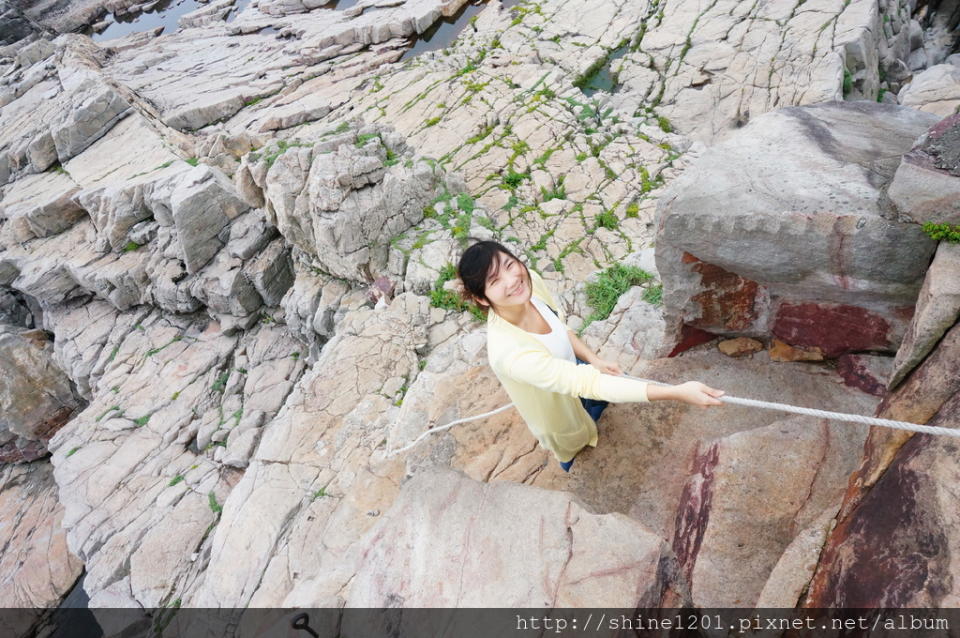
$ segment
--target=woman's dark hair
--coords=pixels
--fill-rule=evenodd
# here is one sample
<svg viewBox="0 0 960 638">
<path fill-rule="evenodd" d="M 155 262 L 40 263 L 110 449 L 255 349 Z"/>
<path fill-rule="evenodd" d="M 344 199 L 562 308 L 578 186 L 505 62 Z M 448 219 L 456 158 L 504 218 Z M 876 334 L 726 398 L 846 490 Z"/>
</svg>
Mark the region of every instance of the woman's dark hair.
<svg viewBox="0 0 960 638">
<path fill-rule="evenodd" d="M 516 260 L 526 269 L 525 265 L 509 249 L 494 240 L 479 241 L 467 248 L 461 256 L 457 269 L 457 274 L 463 286 L 463 292 L 467 297 L 466 301 L 473 302 L 479 299 L 491 303 L 487 297 L 485 291 L 488 274 L 492 274 L 491 269 L 495 272 L 499 267 L 498 253 L 504 253 Z M 486 314 L 490 306 L 478 305 L 479 310 Z"/>
</svg>

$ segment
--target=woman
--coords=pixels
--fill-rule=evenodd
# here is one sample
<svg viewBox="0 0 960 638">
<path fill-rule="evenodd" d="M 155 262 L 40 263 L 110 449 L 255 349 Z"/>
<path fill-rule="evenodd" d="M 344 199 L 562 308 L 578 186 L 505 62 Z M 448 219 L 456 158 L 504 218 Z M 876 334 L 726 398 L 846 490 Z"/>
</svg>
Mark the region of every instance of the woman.
<svg viewBox="0 0 960 638">
<path fill-rule="evenodd" d="M 672 386 L 661 386 L 626 378 L 616 363 L 600 359 L 565 325 L 565 315 L 538 274 L 530 270 L 502 244 L 492 241 L 481 241 L 467 248 L 459 260 L 458 273 L 465 298 L 479 306 L 487 315 L 487 346 L 489 363 L 531 431 L 543 447 L 553 452 L 564 470 L 568 471 L 577 453 L 586 445 L 597 446 L 596 421 L 608 402 L 642 402 L 671 399 L 699 406 L 722 405 L 718 398 L 725 393 L 694 381 Z"/>
</svg>

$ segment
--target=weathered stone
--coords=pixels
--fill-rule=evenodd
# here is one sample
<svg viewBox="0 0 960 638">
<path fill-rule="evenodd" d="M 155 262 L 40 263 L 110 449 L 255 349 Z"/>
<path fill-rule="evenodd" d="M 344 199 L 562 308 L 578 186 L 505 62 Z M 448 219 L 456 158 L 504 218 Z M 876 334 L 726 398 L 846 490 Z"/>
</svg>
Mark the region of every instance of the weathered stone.
<svg viewBox="0 0 960 638">
<path fill-rule="evenodd" d="M 783 302 L 777 309 L 770 332 L 783 341 L 792 345 L 809 348 L 818 348 L 826 358 L 834 358 L 847 351 L 892 350 L 892 346 L 897 337 L 895 330 L 884 317 L 858 306 L 839 304 L 826 304 L 810 303 L 796 304 Z"/>
<path fill-rule="evenodd" d="M 837 501 L 843 493 L 845 478 L 855 466 L 867 431 L 810 417 L 792 417 L 772 424 L 698 445 L 691 463 L 691 474 L 680 500 L 673 539 L 673 548 L 690 585 L 694 604 L 701 607 L 754 607 L 772 570 L 795 535 L 815 520 L 826 506 Z M 750 512 L 745 517 L 734 513 Z"/>
<path fill-rule="evenodd" d="M 67 547 L 66 532 L 62 526 L 63 508 L 57 497 L 57 486 L 53 479 L 51 464 L 47 460 L 24 465 L 7 466 L 0 469 L 0 511 L 6 524 L 0 530 L 0 545 L 4 549 L 0 557 L 0 603 L 7 609 L 20 608 L 22 613 L 5 615 L 3 630 L 8 635 L 26 635 L 32 623 L 40 619 L 48 609 L 56 607 L 79 577 L 84 565 Z"/>
<path fill-rule="evenodd" d="M 832 528 L 839 503 L 835 503 L 829 507 L 811 524 L 799 533 L 787 547 L 774 567 L 756 603 L 756 608 L 796 608 L 815 570 L 826 537 Z"/>
<path fill-rule="evenodd" d="M 0 437 L 5 444 L 0 447 L 0 454 L 4 461 L 34 461 L 22 453 L 27 442 L 42 443 L 33 452 L 38 456 L 46 453 L 43 445 L 71 416 L 80 407 L 80 403 L 73 394 L 69 380 L 53 361 L 53 348 L 43 332 L 23 330 L 0 325 L 0 414 Z M 6 441 L 11 435 L 20 439 L 17 443 Z"/>
<path fill-rule="evenodd" d="M 841 517 L 827 540 L 803 605 L 815 607 L 845 606 L 858 607 L 951 607 L 958 599 L 956 549 L 957 511 L 957 445 L 952 437 L 916 434 L 901 447 L 882 475 Z M 956 428 L 960 422 L 960 392 L 941 406 L 930 425 Z"/>
<path fill-rule="evenodd" d="M 583 332 L 582 338 L 599 356 L 619 363 L 623 369 L 634 366 L 641 360 L 653 359 L 663 355 L 665 329 L 661 308 L 645 300 L 646 288 L 634 286 L 621 296 L 609 317 L 604 321 L 591 323 Z"/>
<path fill-rule="evenodd" d="M 52 126 L 51 135 L 59 160 L 63 162 L 79 154 L 101 137 L 121 119 L 129 113 L 130 105 L 113 88 L 105 84 L 94 82 L 83 82 L 81 90 L 73 98 L 72 103 L 61 119 Z"/>
<path fill-rule="evenodd" d="M 889 188 L 889 196 L 900 212 L 918 223 L 931 222 L 935 223 L 960 224 L 960 149 L 960 114 L 944 119 L 931 128 L 904 157 Z"/>
<path fill-rule="evenodd" d="M 771 339 L 771 345 L 769 350 L 770 360 L 783 362 L 798 361 L 822 361 L 824 357 L 822 350 L 818 346 L 806 347 L 794 347 L 778 339 Z"/>
<path fill-rule="evenodd" d="M 847 354 L 837 358 L 837 371 L 846 384 L 878 397 L 884 397 L 889 389 L 886 382 L 893 367 L 893 359 L 889 357 L 858 354 Z"/>
<path fill-rule="evenodd" d="M 415 607 L 469 607 L 481 605 L 528 607 L 552 606 L 575 607 L 597 605 L 621 608 L 660 606 L 666 590 L 685 591 L 675 561 L 665 541 L 640 524 L 620 514 L 592 514 L 571 495 L 507 482 L 481 483 L 449 469 L 436 468 L 419 473 L 404 484 L 394 502 L 360 542 L 356 551 L 363 559 L 343 596 L 349 606 L 382 607 L 387 604 Z M 535 579 L 512 579 L 516 571 L 541 574 Z M 418 548 L 429 546 L 436 549 L 425 554 Z M 457 582 L 464 586 L 445 586 Z"/>
<path fill-rule="evenodd" d="M 717 345 L 719 350 L 725 355 L 733 357 L 739 357 L 747 355 L 751 355 L 764 349 L 763 344 L 757 340 L 744 337 L 738 337 L 738 338 L 720 341 Z"/>
<path fill-rule="evenodd" d="M 787 108 L 757 118 L 735 136 L 702 154 L 671 186 L 658 203 L 657 267 L 663 279 L 666 322 L 673 331 L 685 322 L 710 332 L 756 336 L 775 334 L 773 322 L 784 324 L 786 308 L 837 307 L 841 305 L 890 324 L 886 333 L 869 340 L 885 348 L 895 349 L 906 326 L 899 310 L 914 300 L 926 261 L 936 246 L 916 225 L 895 222 L 882 190 L 892 176 L 900 154 L 931 124 L 932 116 L 904 108 L 858 102 Z M 861 346 L 840 337 L 827 337 L 828 328 L 812 326 L 803 337 L 809 345 L 821 345 L 832 353 Z M 789 303 L 776 312 L 781 300 Z M 792 333 L 800 327 L 781 328 Z"/>
<path fill-rule="evenodd" d="M 225 245 L 219 234 L 233 220 L 250 207 L 238 197 L 230 181 L 218 170 L 200 165 L 184 173 L 171 176 L 155 186 L 149 198 L 149 205 L 160 225 L 168 228 L 175 234 L 179 256 L 183 261 L 188 273 L 195 274 Z"/>
<path fill-rule="evenodd" d="M 960 316 L 960 246 L 946 242 L 941 242 L 926 275 L 917 300 L 915 312 L 896 357 L 888 384 L 890 388 L 897 386 L 906 376 L 935 346 L 940 339 L 956 322 Z"/>
<path fill-rule="evenodd" d="M 275 223 L 287 241 L 313 257 L 324 270 L 332 274 L 357 281 L 372 279 L 374 274 L 385 269 L 389 240 L 423 218 L 423 207 L 432 200 L 439 185 L 439 174 L 423 161 L 411 166 L 384 167 L 384 147 L 379 145 L 373 150 L 343 143 L 330 152 L 296 146 L 265 149 L 270 159 L 259 159 L 270 171 L 252 168 L 247 173 L 256 181 L 258 175 L 266 175 L 256 184 L 263 189 L 269 220 Z"/>
<path fill-rule="evenodd" d="M 245 274 L 249 278 L 267 306 L 277 306 L 287 291 L 293 284 L 294 276 L 289 247 L 283 239 L 277 239 L 271 243 L 245 267 Z"/>
<path fill-rule="evenodd" d="M 224 19 L 234 6 L 235 0 L 217 0 L 198 9 L 183 15 L 178 19 L 178 23 L 181 29 L 196 27 L 200 27 Z"/>
<path fill-rule="evenodd" d="M 22 224 L 24 228 L 19 233 L 22 242 L 34 237 L 44 237 L 64 231 L 86 216 L 84 209 L 71 198 L 80 188 L 66 175 L 60 173 L 53 175 L 33 175 L 24 177 L 17 181 L 6 190 L 0 203 L 0 218 L 7 218 L 11 224 Z"/>
<path fill-rule="evenodd" d="M 898 100 L 900 104 L 945 117 L 953 115 L 960 106 L 960 67 L 950 64 L 938 64 L 930 67 L 917 74 L 910 83 L 901 89 L 898 95 Z"/>
</svg>

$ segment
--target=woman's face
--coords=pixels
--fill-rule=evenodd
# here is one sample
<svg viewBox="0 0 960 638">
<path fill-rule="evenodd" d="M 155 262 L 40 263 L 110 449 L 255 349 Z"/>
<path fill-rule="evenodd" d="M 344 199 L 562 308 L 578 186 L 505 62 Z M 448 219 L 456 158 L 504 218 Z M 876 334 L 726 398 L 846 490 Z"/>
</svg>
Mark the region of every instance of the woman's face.
<svg viewBox="0 0 960 638">
<path fill-rule="evenodd" d="M 522 305 L 528 302 L 532 294 L 530 277 L 526 268 L 521 262 L 502 252 L 497 252 L 497 262 L 492 263 L 486 279 L 485 294 L 494 307 L 501 307 Z M 489 305 L 483 300 L 477 300 L 481 305 Z"/>
</svg>

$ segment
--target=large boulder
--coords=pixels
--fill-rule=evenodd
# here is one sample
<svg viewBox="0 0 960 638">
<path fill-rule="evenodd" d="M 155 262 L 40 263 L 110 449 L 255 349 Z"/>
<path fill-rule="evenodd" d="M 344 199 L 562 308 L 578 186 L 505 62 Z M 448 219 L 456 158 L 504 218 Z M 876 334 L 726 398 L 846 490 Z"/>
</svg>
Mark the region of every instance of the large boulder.
<svg viewBox="0 0 960 638">
<path fill-rule="evenodd" d="M 664 303 L 668 329 L 679 330 L 682 323 L 715 333 L 776 337 L 792 345 L 820 347 L 829 358 L 855 350 L 895 351 L 905 330 L 922 278 L 936 245 L 917 225 L 900 221 L 884 193 L 901 157 L 937 117 L 906 108 L 869 102 L 852 102 L 785 108 L 757 118 L 730 139 L 710 149 L 668 188 L 659 201 L 656 248 L 657 266 L 664 283 Z"/>
</svg>

